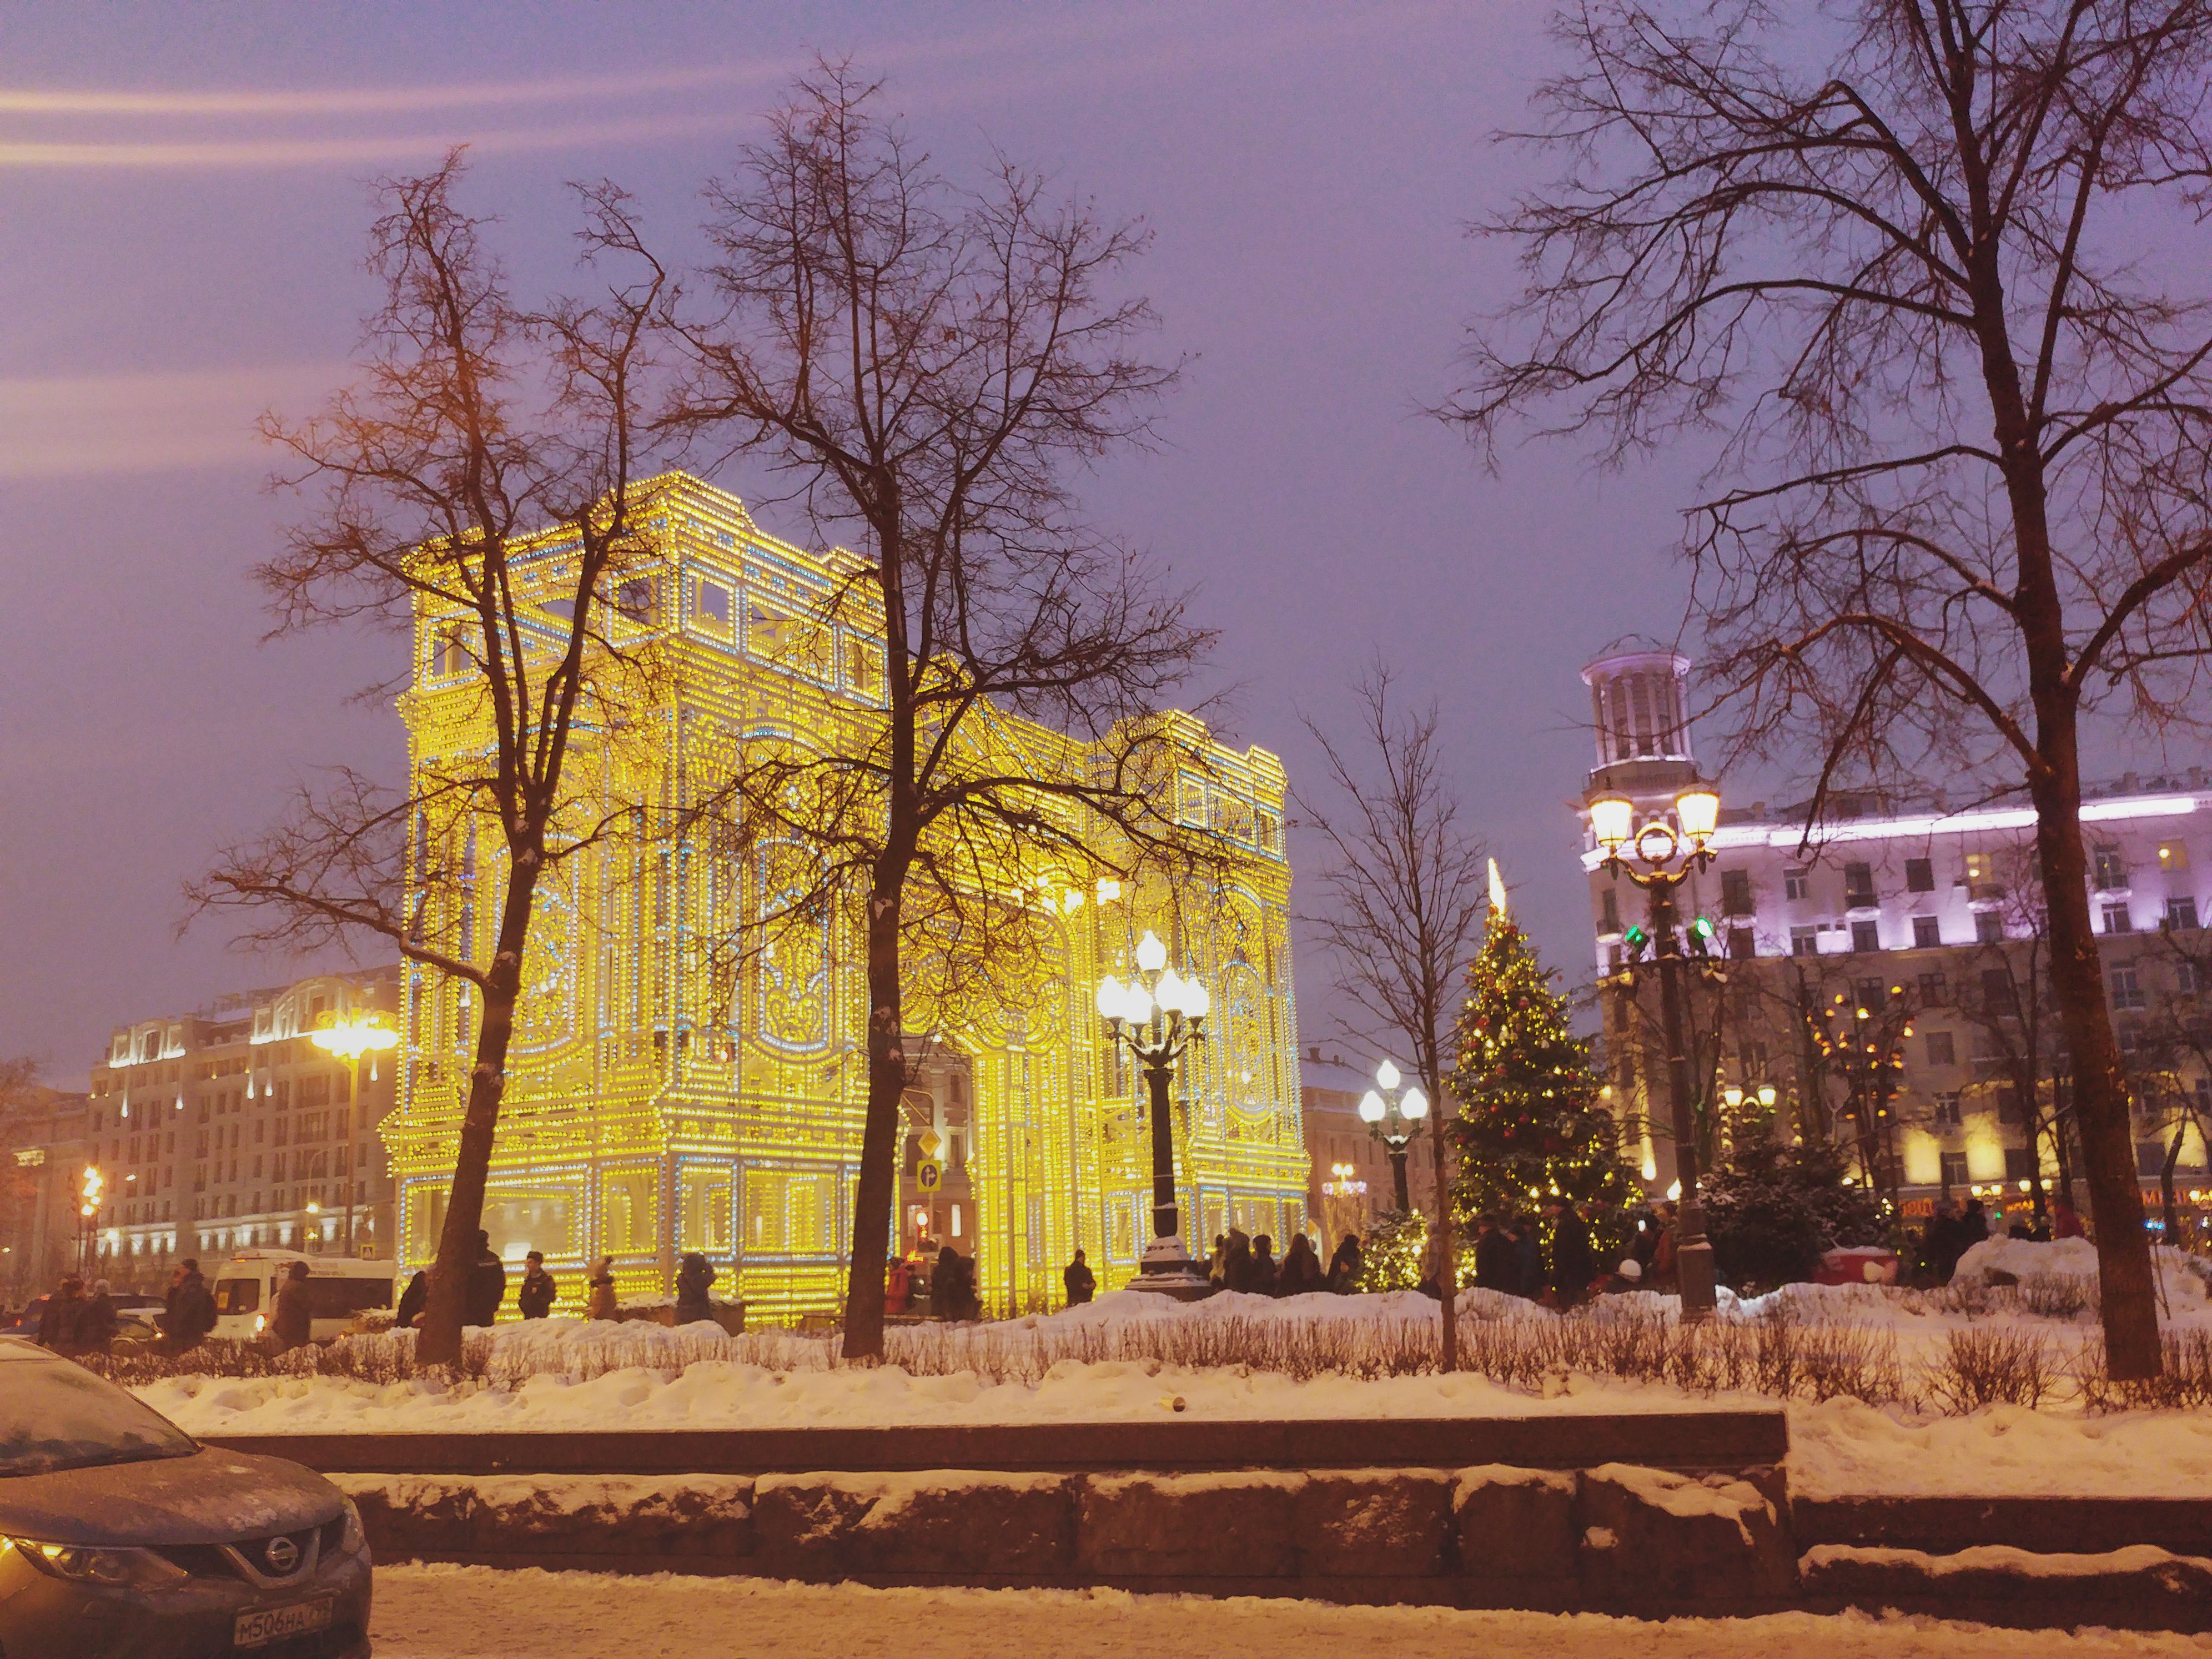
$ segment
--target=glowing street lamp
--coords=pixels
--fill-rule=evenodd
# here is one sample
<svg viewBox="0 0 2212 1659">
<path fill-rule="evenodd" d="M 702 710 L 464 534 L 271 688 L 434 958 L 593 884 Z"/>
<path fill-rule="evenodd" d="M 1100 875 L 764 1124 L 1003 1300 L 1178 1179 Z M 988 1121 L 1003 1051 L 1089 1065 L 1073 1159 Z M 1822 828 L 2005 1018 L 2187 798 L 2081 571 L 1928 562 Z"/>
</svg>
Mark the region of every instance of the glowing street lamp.
<svg viewBox="0 0 2212 1659">
<path fill-rule="evenodd" d="M 1369 1090 L 1359 1102 L 1359 1116 L 1370 1125 L 1371 1135 L 1384 1144 L 1392 1163 L 1397 1211 L 1401 1216 L 1412 1212 L 1407 1173 L 1408 1146 L 1419 1123 L 1426 1118 L 1430 1106 L 1426 1095 L 1416 1084 L 1400 1087 L 1401 1075 L 1393 1061 L 1386 1058 L 1378 1065 L 1376 1074 L 1376 1088 Z"/>
<path fill-rule="evenodd" d="M 1650 894 L 1650 931 L 1661 980 L 1663 1029 L 1679 1188 L 1677 1261 L 1684 1322 L 1710 1319 L 1716 1309 L 1715 1272 L 1698 1192 L 1698 1174 L 1680 979 L 1684 959 L 1675 928 L 1674 889 L 1713 861 L 1710 843 L 1717 830 L 1721 799 L 1715 789 L 1699 782 L 1676 794 L 1673 824 L 1657 817 L 1638 827 L 1633 800 L 1609 791 L 1587 803 L 1592 832 L 1604 854 L 1601 866 L 1616 878 L 1625 876 Z"/>
<path fill-rule="evenodd" d="M 398 1034 L 385 1023 L 382 1014 L 368 1010 L 356 1010 L 342 1017 L 326 1012 L 308 1038 L 313 1045 L 350 1064 L 355 1133 L 362 1127 L 361 1117 L 360 1063 L 364 1054 L 370 1058 L 370 1080 L 377 1080 L 377 1055 L 398 1045 Z M 344 1151 L 345 1249 L 349 1256 L 354 1254 L 353 1199 L 355 1176 L 354 1133 L 349 1133 Z M 309 1214 L 319 1213 L 319 1205 L 308 1205 Z"/>
<path fill-rule="evenodd" d="M 1125 1045 L 1143 1065 L 1148 1086 L 1153 1158 L 1153 1240 L 1145 1251 L 1140 1273 L 1129 1287 L 1191 1299 L 1209 1294 L 1211 1287 L 1202 1265 L 1191 1258 L 1182 1240 L 1176 1193 L 1170 1091 L 1173 1066 L 1191 1042 L 1205 1041 L 1203 1024 L 1210 1008 L 1210 996 L 1202 984 L 1167 967 L 1168 947 L 1148 930 L 1135 948 L 1138 975 L 1126 983 L 1110 974 L 1100 981 L 1095 1006 L 1109 1027 L 1109 1041 Z"/>
</svg>

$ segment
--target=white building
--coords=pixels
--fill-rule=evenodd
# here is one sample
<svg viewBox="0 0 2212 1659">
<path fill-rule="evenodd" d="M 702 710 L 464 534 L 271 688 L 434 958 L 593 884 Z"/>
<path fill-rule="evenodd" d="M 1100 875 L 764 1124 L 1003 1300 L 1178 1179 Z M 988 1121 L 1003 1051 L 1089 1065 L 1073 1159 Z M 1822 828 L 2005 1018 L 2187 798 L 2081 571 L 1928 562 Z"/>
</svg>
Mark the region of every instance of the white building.
<svg viewBox="0 0 2212 1659">
<path fill-rule="evenodd" d="M 1876 1040 L 1900 1062 L 1891 1097 L 1869 1103 L 1908 1214 L 1939 1191 L 1999 1186 L 2016 1203 L 2022 1182 L 2060 1173 L 2051 1115 L 2064 1118 L 2064 1058 L 2055 1021 L 2021 999 L 2047 961 L 2032 840 L 2034 815 L 2026 805 L 1952 802 L 1939 787 L 1911 800 L 1863 793 L 1838 794 L 1809 840 L 1802 807 L 1731 800 L 1724 786 L 1712 866 L 1692 877 L 1677 897 L 1683 923 L 1708 922 L 1716 963 L 1698 975 L 1692 1001 L 1693 1094 L 1708 1103 L 1726 1090 L 1775 1086 L 1787 1123 L 1840 1117 L 1848 1085 L 1826 1060 L 1806 1013 Z M 2212 1031 L 2198 1021 L 2198 991 L 2212 963 L 2212 936 L 2198 931 L 2212 899 L 2212 782 L 2199 768 L 2180 776 L 2126 776 L 2088 791 L 2081 817 L 2093 871 L 2091 895 L 2119 1037 L 2139 1084 L 2138 1149 L 2150 1210 L 2160 1211 L 2158 1179 L 2177 1131 L 2183 1188 L 2205 1189 L 2203 1131 L 2191 1115 L 2212 1103 L 2203 1060 Z M 1637 802 L 1638 823 L 1669 817 L 1674 795 L 1702 778 L 1682 712 L 1688 659 L 1669 650 L 1615 649 L 1586 667 L 1599 748 L 1584 799 L 1620 792 Z M 1672 1179 L 1667 1100 L 1648 997 L 1614 976 L 1636 951 L 1648 900 L 1627 881 L 1607 875 L 1584 812 L 1582 859 L 1591 894 L 1595 967 L 1609 988 L 1604 1002 L 1613 1100 L 1656 1188 Z M 2017 1080 L 2033 1048 L 2036 1109 L 2023 1109 Z"/>
</svg>

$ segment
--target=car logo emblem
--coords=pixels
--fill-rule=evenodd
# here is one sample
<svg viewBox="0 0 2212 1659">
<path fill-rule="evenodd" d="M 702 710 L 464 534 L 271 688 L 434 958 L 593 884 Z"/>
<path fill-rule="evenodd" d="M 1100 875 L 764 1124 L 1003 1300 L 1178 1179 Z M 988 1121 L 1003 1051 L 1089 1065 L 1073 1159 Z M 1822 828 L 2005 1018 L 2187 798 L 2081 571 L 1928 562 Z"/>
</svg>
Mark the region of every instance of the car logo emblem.
<svg viewBox="0 0 2212 1659">
<path fill-rule="evenodd" d="M 272 1572 L 280 1576 L 290 1574 L 299 1565 L 301 1551 L 289 1537 L 279 1536 L 270 1540 L 264 1548 L 264 1561 Z"/>
</svg>

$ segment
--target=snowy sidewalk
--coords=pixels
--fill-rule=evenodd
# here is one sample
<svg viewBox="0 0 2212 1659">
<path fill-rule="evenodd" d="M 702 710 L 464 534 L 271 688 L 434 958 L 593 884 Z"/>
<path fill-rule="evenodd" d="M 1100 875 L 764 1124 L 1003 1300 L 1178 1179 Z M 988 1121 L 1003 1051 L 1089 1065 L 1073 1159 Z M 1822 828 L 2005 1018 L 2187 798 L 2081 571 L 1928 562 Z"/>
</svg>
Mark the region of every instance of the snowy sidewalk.
<svg viewBox="0 0 2212 1659">
<path fill-rule="evenodd" d="M 769 1652 L 783 1659 L 967 1659 L 988 1652 L 1120 1659 L 1140 1652 L 1289 1656 L 1323 1652 L 1394 1655 L 1394 1659 L 1766 1659 L 1783 1650 L 1799 1659 L 2016 1659 L 2027 1650 L 2045 1657 L 2204 1655 L 2205 1638 L 2171 1635 L 2027 1632 L 1906 1620 L 1792 1613 L 1739 1621 L 1676 1620 L 1661 1625 L 1597 1616 L 1469 1612 L 1426 1607 L 1355 1607 L 1298 1601 L 1132 1595 L 1121 1591 L 995 1591 L 810 1586 L 763 1580 L 638 1577 L 432 1566 L 379 1568 L 372 1634 L 380 1659 L 706 1659 Z"/>
</svg>

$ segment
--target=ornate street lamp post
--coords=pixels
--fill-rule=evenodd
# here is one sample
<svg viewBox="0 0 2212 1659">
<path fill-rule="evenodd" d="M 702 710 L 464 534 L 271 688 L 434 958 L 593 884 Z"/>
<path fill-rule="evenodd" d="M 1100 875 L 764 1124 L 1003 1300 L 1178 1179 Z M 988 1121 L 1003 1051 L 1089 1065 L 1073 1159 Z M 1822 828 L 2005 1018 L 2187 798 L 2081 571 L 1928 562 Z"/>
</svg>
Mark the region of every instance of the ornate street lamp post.
<svg viewBox="0 0 2212 1659">
<path fill-rule="evenodd" d="M 353 1197 L 356 1167 L 354 1153 L 356 1139 L 364 1126 L 360 1087 L 360 1061 L 364 1053 L 372 1054 L 397 1047 L 398 1036 L 376 1012 L 357 1010 L 342 1018 L 325 1015 L 325 1023 L 310 1034 L 309 1041 L 318 1048 L 349 1062 L 351 1079 L 349 1129 L 344 1150 L 345 1248 L 348 1256 L 355 1255 Z M 375 1079 L 375 1061 L 371 1060 L 371 1078 Z M 310 1213 L 315 1213 L 318 1206 L 309 1206 Z"/>
<path fill-rule="evenodd" d="M 1401 1217 L 1412 1212 L 1407 1171 L 1408 1146 L 1417 1124 L 1427 1116 L 1429 1103 L 1425 1094 L 1416 1084 L 1400 1088 L 1401 1074 L 1395 1063 L 1386 1058 L 1378 1066 L 1376 1075 L 1377 1088 L 1366 1091 L 1358 1106 L 1359 1115 L 1370 1126 L 1370 1135 L 1384 1143 L 1392 1163 L 1397 1211 Z"/>
<path fill-rule="evenodd" d="M 94 1255 L 93 1242 L 97 1231 L 97 1213 L 103 1199 L 104 1177 L 97 1166 L 87 1165 L 81 1179 L 80 1200 L 80 1230 L 79 1275 L 85 1278 L 91 1275 Z"/>
<path fill-rule="evenodd" d="M 1605 854 L 1603 867 L 1614 877 L 1625 876 L 1650 894 L 1650 927 L 1661 979 L 1662 1025 L 1679 1186 L 1677 1259 L 1683 1322 L 1694 1322 L 1711 1317 L 1716 1307 L 1715 1271 L 1698 1194 L 1698 1166 L 1688 1064 L 1685 1051 L 1681 946 L 1675 928 L 1674 889 L 1713 860 L 1709 843 L 1717 828 L 1720 797 L 1708 786 L 1694 785 L 1676 796 L 1675 826 L 1656 818 L 1636 829 L 1634 804 L 1625 796 L 1607 793 L 1589 805 L 1593 833 Z"/>
<path fill-rule="evenodd" d="M 1100 981 L 1096 1006 L 1109 1026 L 1109 1040 L 1126 1046 L 1144 1066 L 1148 1089 L 1153 1160 L 1153 1240 L 1144 1253 L 1140 1273 L 1129 1287 L 1193 1300 L 1212 1291 L 1202 1263 L 1194 1261 L 1182 1241 L 1176 1191 L 1170 1093 L 1173 1066 L 1191 1042 L 1205 1040 L 1203 1024 L 1210 1007 L 1210 996 L 1203 986 L 1166 968 L 1167 948 L 1148 930 L 1136 946 L 1137 975 L 1126 985 L 1111 974 Z"/>
</svg>

